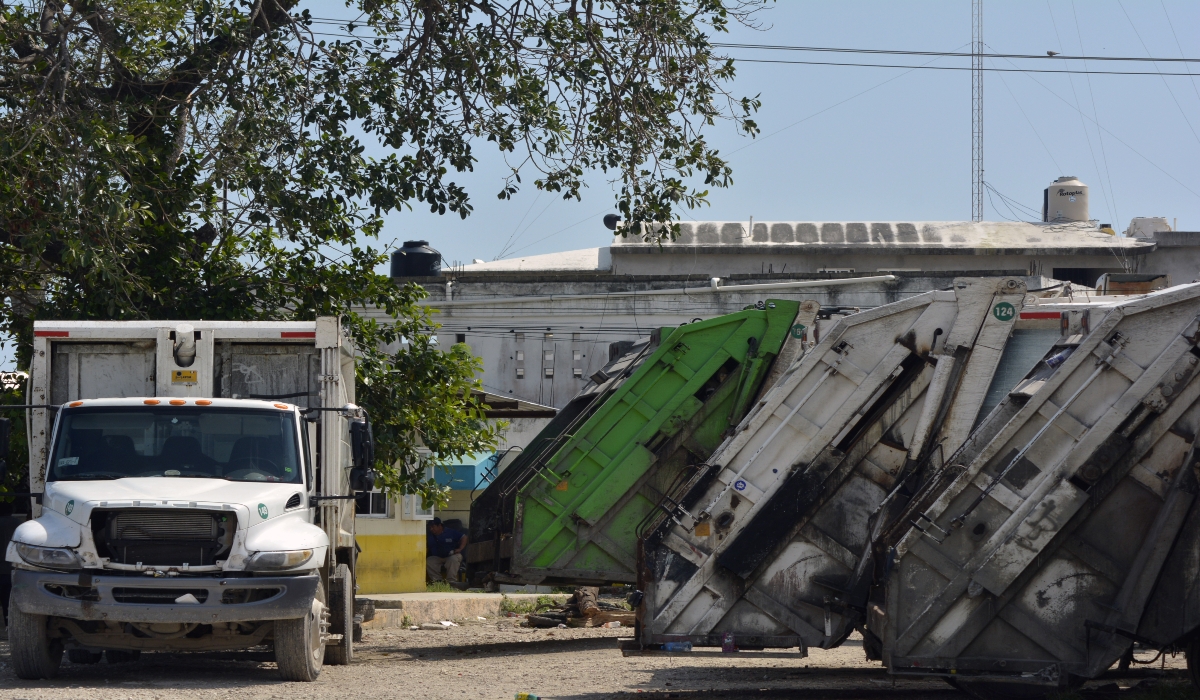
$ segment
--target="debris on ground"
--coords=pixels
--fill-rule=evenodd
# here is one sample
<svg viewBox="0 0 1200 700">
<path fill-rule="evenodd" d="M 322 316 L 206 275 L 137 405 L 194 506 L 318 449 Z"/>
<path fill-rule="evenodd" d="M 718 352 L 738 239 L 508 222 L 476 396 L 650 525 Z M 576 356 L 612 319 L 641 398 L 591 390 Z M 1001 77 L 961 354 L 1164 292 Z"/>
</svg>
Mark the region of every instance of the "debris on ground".
<svg viewBox="0 0 1200 700">
<path fill-rule="evenodd" d="M 599 598 L 598 587 L 583 587 L 576 590 L 573 596 L 564 604 L 537 610 L 527 616 L 526 626 L 535 628 L 592 627 L 613 627 L 632 626 L 635 621 L 635 613 L 623 606 Z"/>
</svg>

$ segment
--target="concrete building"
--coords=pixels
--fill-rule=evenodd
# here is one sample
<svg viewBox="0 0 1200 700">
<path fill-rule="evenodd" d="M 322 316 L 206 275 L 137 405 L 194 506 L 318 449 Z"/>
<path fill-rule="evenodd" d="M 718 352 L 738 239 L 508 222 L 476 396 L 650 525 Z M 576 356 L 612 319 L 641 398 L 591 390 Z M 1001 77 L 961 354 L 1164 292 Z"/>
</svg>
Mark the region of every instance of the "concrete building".
<svg viewBox="0 0 1200 700">
<path fill-rule="evenodd" d="M 1110 229 L 1087 222 L 681 222 L 678 238 L 665 243 L 645 242 L 638 236 L 615 236 L 610 246 L 466 265 L 431 276 L 399 278 L 422 284 L 431 295 L 425 303 L 438 310 L 440 343 L 466 342 L 484 362 L 483 381 L 488 392 L 557 407 L 566 404 L 608 360 L 609 344 L 646 336 L 652 328 L 679 324 L 735 311 L 768 298 L 815 299 L 834 316 L 841 310 L 872 307 L 951 284 L 955 276 L 1021 276 L 1031 290 L 1070 281 L 1075 293 L 1090 293 L 1100 275 L 1137 272 L 1166 274 L 1172 284 L 1200 278 L 1200 233 L 1162 230 L 1162 225 L 1140 226 L 1133 236 L 1113 236 Z"/>
</svg>

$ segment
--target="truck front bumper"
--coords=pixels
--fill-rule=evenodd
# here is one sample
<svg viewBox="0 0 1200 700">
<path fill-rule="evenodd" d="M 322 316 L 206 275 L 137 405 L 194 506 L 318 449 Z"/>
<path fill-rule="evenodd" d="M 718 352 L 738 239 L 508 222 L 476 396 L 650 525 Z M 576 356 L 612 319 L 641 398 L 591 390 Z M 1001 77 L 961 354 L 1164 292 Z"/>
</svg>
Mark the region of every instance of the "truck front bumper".
<svg viewBox="0 0 1200 700">
<path fill-rule="evenodd" d="M 309 612 L 319 584 L 319 575 L 242 578 L 146 578 L 131 576 L 95 576 L 17 569 L 13 571 L 12 603 L 25 613 L 81 620 L 152 623 L 157 622 L 200 623 L 258 621 L 301 618 Z M 188 594 L 198 601 L 181 603 L 176 600 Z"/>
</svg>

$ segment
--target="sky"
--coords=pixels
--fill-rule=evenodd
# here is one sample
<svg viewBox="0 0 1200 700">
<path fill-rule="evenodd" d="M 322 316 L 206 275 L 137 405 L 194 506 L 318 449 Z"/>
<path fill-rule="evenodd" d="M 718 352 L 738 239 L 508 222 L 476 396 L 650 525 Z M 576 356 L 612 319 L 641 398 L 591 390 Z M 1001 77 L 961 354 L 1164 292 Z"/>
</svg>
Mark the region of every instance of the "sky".
<svg viewBox="0 0 1200 700">
<path fill-rule="evenodd" d="M 681 213 L 684 220 L 969 220 L 971 215 L 970 72 L 777 64 L 741 62 L 731 92 L 761 98 L 759 138 L 741 137 L 728 122 L 712 126 L 706 135 L 734 167 L 734 186 L 710 192 L 710 206 Z M 1089 186 L 1092 216 L 1123 231 L 1132 216 L 1165 216 L 1184 230 L 1200 230 L 1200 63 L 1089 62 L 1089 70 L 1195 72 L 1198 77 L 986 73 L 984 81 L 984 181 L 1008 198 L 1040 212 L 1042 189 L 1061 175 L 1076 175 Z M 506 172 L 503 160 L 480 143 L 476 170 L 455 178 L 471 192 L 476 211 L 465 220 L 420 209 L 390 214 L 380 243 L 390 245 L 413 239 L 427 239 L 447 263 L 514 257 L 606 245 L 612 237 L 600 220 L 615 207 L 612 187 L 602 176 L 592 176 L 582 201 L 566 201 L 528 185 L 509 202 L 495 199 Z M 1008 0 L 984 3 L 984 39 L 990 53 L 1200 58 L 1200 3 L 1162 0 Z M 758 15 L 759 28 L 738 27 L 716 40 L 734 43 L 925 51 L 970 51 L 971 18 L 968 0 L 912 2 L 781 0 Z M 731 49 L 734 58 L 918 65 L 931 58 Z M 990 58 L 988 68 L 1085 69 L 1082 61 L 1026 61 L 1018 64 Z M 1027 219 L 1031 216 L 993 196 L 985 205 L 985 220 Z M 338 0 L 306 0 L 314 16 L 350 18 L 355 14 Z M 969 58 L 939 58 L 929 65 L 969 67 Z"/>
<path fill-rule="evenodd" d="M 718 123 L 705 134 L 733 166 L 733 187 L 711 191 L 710 206 L 680 213 L 684 220 L 798 220 L 821 221 L 969 220 L 971 214 L 970 71 L 913 70 L 741 62 L 730 92 L 761 98 L 758 138 L 742 137 L 729 123 Z M 1074 175 L 1090 186 L 1091 216 L 1122 231 L 1132 216 L 1164 216 L 1181 230 L 1200 230 L 1200 77 L 1038 74 L 988 72 L 984 80 L 984 158 L 986 182 L 1000 194 L 1040 212 L 1041 190 L 1061 175 Z M 527 185 L 508 202 L 495 198 L 507 173 L 502 157 L 478 143 L 476 170 L 454 178 L 471 192 L 475 212 L 464 221 L 454 214 L 439 216 L 420 208 L 390 213 L 377 246 L 399 246 L 404 240 L 427 239 L 449 265 L 607 245 L 612 235 L 602 224 L 604 214 L 615 211 L 613 189 L 602 176 L 592 176 L 581 201 L 566 201 Z M 1172 0 L 988 0 L 984 2 L 984 39 L 990 53 L 1200 58 L 1200 1 Z M 758 28 L 737 27 L 715 39 L 722 42 L 885 50 L 968 51 L 972 32 L 969 0 L 891 2 L 878 0 L 780 0 L 757 16 Z M 800 60 L 969 67 L 967 59 L 737 49 L 728 53 L 739 59 Z M 1200 73 L 1200 63 L 1090 62 L 1086 69 Z M 351 19 L 358 15 L 340 0 L 300 0 L 314 16 Z M 985 202 L 985 220 L 1029 218 L 1019 207 L 1010 208 L 994 195 Z M 1085 69 L 1082 61 L 1038 60 L 1019 63 L 1023 69 Z M 11 348 L 0 348 L 0 369 L 12 368 Z M 988 59 L 987 68 L 1014 68 L 1002 59 Z M 367 155 L 384 156 L 380 146 L 367 142 Z"/>
</svg>

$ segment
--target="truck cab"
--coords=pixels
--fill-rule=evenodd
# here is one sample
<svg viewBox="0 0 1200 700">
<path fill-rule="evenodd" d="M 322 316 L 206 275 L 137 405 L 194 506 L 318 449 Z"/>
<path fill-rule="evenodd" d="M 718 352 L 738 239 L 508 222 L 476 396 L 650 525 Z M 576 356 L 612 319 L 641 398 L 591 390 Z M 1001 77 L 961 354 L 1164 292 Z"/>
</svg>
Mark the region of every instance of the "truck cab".
<svg viewBox="0 0 1200 700">
<path fill-rule="evenodd" d="M 370 489 L 372 448 L 366 414 L 353 403 L 353 351 L 333 317 L 310 322 L 39 322 L 29 383 L 30 479 L 35 518 L 18 526 L 5 552 L 14 572 L 8 624 L 14 669 L 20 678 L 51 678 L 66 653 L 72 662 L 130 661 L 143 650 L 210 651 L 272 645 L 281 674 L 288 680 L 314 681 L 325 663 L 348 663 L 352 656 L 354 572 L 353 487 Z"/>
</svg>

